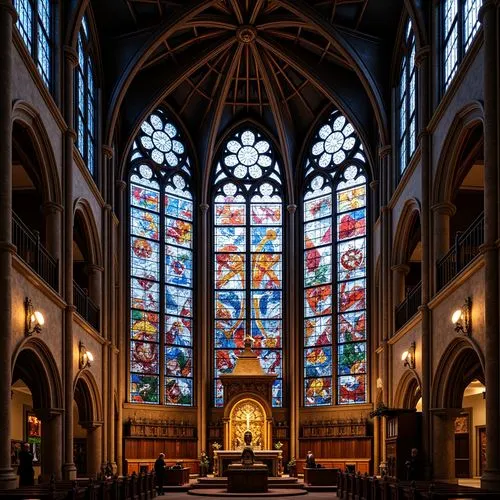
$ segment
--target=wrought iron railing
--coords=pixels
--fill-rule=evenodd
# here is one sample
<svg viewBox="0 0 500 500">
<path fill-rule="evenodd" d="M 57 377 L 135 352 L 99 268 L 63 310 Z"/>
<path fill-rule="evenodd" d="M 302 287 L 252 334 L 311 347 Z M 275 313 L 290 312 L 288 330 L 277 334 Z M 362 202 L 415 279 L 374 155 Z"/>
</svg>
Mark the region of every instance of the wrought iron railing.
<svg viewBox="0 0 500 500">
<path fill-rule="evenodd" d="M 92 301 L 87 292 L 83 289 L 74 281 L 73 284 L 73 300 L 77 311 L 94 329 L 99 331 L 100 325 L 100 308 Z"/>
<path fill-rule="evenodd" d="M 421 304 L 421 281 L 416 286 L 411 289 L 404 300 L 400 305 L 396 307 L 395 314 L 395 325 L 397 331 L 412 317 L 416 314 Z"/>
<path fill-rule="evenodd" d="M 12 213 L 12 242 L 16 247 L 18 256 L 30 267 L 49 285 L 56 291 L 58 291 L 59 285 L 59 268 L 58 261 L 51 256 L 41 243 L 39 233 L 30 229 L 13 211 Z"/>
<path fill-rule="evenodd" d="M 448 283 L 479 254 L 479 246 L 484 243 L 484 213 L 481 213 L 464 233 L 457 233 L 454 244 L 450 249 L 436 264 L 436 272 L 437 290 L 441 289 Z"/>
</svg>

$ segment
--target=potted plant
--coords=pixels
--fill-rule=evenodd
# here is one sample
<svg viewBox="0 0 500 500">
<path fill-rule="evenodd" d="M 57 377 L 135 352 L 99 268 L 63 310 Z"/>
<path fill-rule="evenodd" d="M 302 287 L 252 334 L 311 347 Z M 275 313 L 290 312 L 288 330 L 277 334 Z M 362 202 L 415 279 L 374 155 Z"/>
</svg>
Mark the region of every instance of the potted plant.
<svg viewBox="0 0 500 500">
<path fill-rule="evenodd" d="M 209 459 L 205 451 L 202 451 L 200 458 L 199 464 L 200 466 L 200 477 L 206 477 L 208 473 L 209 467 L 210 464 Z"/>
<path fill-rule="evenodd" d="M 290 461 L 289 461 L 287 465 L 288 471 L 290 477 L 297 477 L 297 473 L 296 462 L 295 457 L 292 457 Z"/>
</svg>

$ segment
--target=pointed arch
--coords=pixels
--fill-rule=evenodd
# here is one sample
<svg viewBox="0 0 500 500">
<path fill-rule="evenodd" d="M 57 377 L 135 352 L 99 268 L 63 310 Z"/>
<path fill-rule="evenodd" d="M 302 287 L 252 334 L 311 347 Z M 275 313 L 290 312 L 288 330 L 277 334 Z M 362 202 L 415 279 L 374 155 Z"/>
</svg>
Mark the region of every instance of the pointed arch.
<svg viewBox="0 0 500 500">
<path fill-rule="evenodd" d="M 406 201 L 401 212 L 393 241 L 393 260 L 392 265 L 395 266 L 402 264 L 406 264 L 409 240 L 410 235 L 416 218 L 420 219 L 421 207 L 420 201 L 416 198 L 412 198 Z"/>
<path fill-rule="evenodd" d="M 92 373 L 88 370 L 83 370 L 75 381 L 74 390 L 74 398 L 78 408 L 79 423 L 85 427 L 90 425 L 94 425 L 102 423 L 104 419 L 102 407 L 102 398 L 100 394 L 98 386 Z"/>
<path fill-rule="evenodd" d="M 212 306 L 215 313 L 213 321 L 214 393 L 214 406 L 223 406 L 223 390 L 219 375 L 232 373 L 239 348 L 243 348 L 244 337 L 251 336 L 254 340 L 254 349 L 265 372 L 277 375 L 272 392 L 272 405 L 280 408 L 283 404 L 283 296 L 285 288 L 283 284 L 286 192 L 283 186 L 284 182 L 282 160 L 275 142 L 254 122 L 246 120 L 228 129 L 226 135 L 219 141 L 218 154 L 211 173 L 211 194 L 213 247 Z"/>
<path fill-rule="evenodd" d="M 451 202 L 458 172 L 460 158 L 463 150 L 463 146 L 472 130 L 479 126 L 483 126 L 484 118 L 484 108 L 482 103 L 478 101 L 473 101 L 461 109 L 455 116 L 450 126 L 439 157 L 433 184 L 433 200 L 434 204 L 442 202 Z"/>
<path fill-rule="evenodd" d="M 89 202 L 83 198 L 78 198 L 74 203 L 74 208 L 73 212 L 74 216 L 74 222 L 78 216 L 79 217 L 83 225 L 88 247 L 90 260 L 89 264 L 93 264 L 102 268 L 104 264 L 103 263 L 102 247 L 97 227 L 92 209 Z"/>
<path fill-rule="evenodd" d="M 396 389 L 394 399 L 394 408 L 415 409 L 418 402 L 421 397 L 422 390 L 421 389 L 421 382 L 418 377 L 416 372 L 412 370 L 406 370 L 403 374 Z"/>
<path fill-rule="evenodd" d="M 19 123 L 27 133 L 35 151 L 40 168 L 40 177 L 43 196 L 45 202 L 52 202 L 61 205 L 62 201 L 61 185 L 55 157 L 48 134 L 39 112 L 28 102 L 21 100 L 17 100 L 13 102 L 12 117 L 13 124 Z"/>
<path fill-rule="evenodd" d="M 53 355 L 49 347 L 40 338 L 30 337 L 15 350 L 11 360 L 12 385 L 17 379 L 22 379 L 29 388 L 32 394 L 33 404 L 34 408 L 39 409 L 59 409 L 63 408 L 62 380 Z"/>
<path fill-rule="evenodd" d="M 484 355 L 479 346 L 469 337 L 461 336 L 453 340 L 448 346 L 441 357 L 434 376 L 431 391 L 431 408 L 462 408 L 462 400 L 465 389 L 473 379 L 478 379 L 485 385 L 485 368 Z"/>
<path fill-rule="evenodd" d="M 305 406 L 327 406 L 335 404 L 365 403 L 368 397 L 367 371 L 367 313 L 366 302 L 367 280 L 367 237 L 366 226 L 368 205 L 367 196 L 366 156 L 360 138 L 354 127 L 338 109 L 334 109 L 323 122 L 319 123 L 308 145 L 307 154 L 304 161 L 302 202 L 303 228 L 303 276 L 304 306 L 302 315 L 304 336 L 303 348 L 304 370 L 303 401 Z"/>
</svg>

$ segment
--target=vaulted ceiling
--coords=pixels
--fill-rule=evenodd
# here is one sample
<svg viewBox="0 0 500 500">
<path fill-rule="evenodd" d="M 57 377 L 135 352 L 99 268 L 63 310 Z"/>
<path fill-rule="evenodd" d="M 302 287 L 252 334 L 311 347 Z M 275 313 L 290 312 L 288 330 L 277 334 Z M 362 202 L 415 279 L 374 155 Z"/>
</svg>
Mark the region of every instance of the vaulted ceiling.
<svg viewBox="0 0 500 500">
<path fill-rule="evenodd" d="M 387 111 L 390 95 L 390 70 L 395 38 L 403 6 L 400 0 L 94 0 L 92 6 L 99 32 L 107 102 L 109 111 L 106 124 L 110 138 L 119 124 L 122 149 L 126 147 L 130 138 L 148 111 L 161 102 L 166 103 L 178 116 L 192 137 L 201 164 L 210 163 L 224 130 L 241 119 L 252 118 L 264 124 L 279 144 L 286 162 L 295 167 L 305 137 L 318 118 L 333 104 L 341 108 L 352 120 L 365 140 L 372 146 L 388 135 Z"/>
</svg>

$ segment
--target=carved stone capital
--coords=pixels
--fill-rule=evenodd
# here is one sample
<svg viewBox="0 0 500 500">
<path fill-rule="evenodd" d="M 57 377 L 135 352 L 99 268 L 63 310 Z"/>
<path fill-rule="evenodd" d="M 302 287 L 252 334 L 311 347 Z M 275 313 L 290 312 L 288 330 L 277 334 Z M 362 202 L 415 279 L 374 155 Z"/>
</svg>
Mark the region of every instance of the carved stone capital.
<svg viewBox="0 0 500 500">
<path fill-rule="evenodd" d="M 47 201 L 49 202 L 44 203 L 42 209 L 43 207 L 43 211 L 46 216 L 55 215 L 63 212 L 63 206 L 57 203 L 51 201 Z"/>
<path fill-rule="evenodd" d="M 64 44 L 63 48 L 63 52 L 66 60 L 75 68 L 78 64 L 78 56 L 77 51 L 72 47 Z"/>
<path fill-rule="evenodd" d="M 424 46 L 423 46 L 416 52 L 415 59 L 415 63 L 417 67 L 420 67 L 424 62 L 430 58 L 431 51 L 431 47 L 428 45 Z"/>
<path fill-rule="evenodd" d="M 127 184 L 125 181 L 121 180 L 117 180 L 116 183 L 116 187 L 117 187 L 119 191 L 124 192 L 127 186 Z"/>
<path fill-rule="evenodd" d="M 453 203 L 449 202 L 441 202 L 431 206 L 431 210 L 437 214 L 438 215 L 446 215 L 452 217 L 456 212 L 456 207 Z"/>
<path fill-rule="evenodd" d="M 405 276 L 410 272 L 410 268 L 409 265 L 405 264 L 398 264 L 391 267 L 392 272 L 393 271 L 401 274 Z"/>
<path fill-rule="evenodd" d="M 114 151 L 112 147 L 108 145 L 102 145 L 102 149 L 104 156 L 106 159 L 110 159 L 113 157 L 114 153 Z"/>
<path fill-rule="evenodd" d="M 390 155 L 392 151 L 392 146 L 390 145 L 384 145 L 379 148 L 378 152 L 380 159 L 383 159 Z"/>
<path fill-rule="evenodd" d="M 297 205 L 293 204 L 291 204 L 287 206 L 287 210 L 291 215 L 295 214 L 297 207 Z"/>
<path fill-rule="evenodd" d="M 204 215 L 208 212 L 209 208 L 210 208 L 208 204 L 200 204 L 199 208 L 200 208 L 201 213 Z"/>
</svg>

